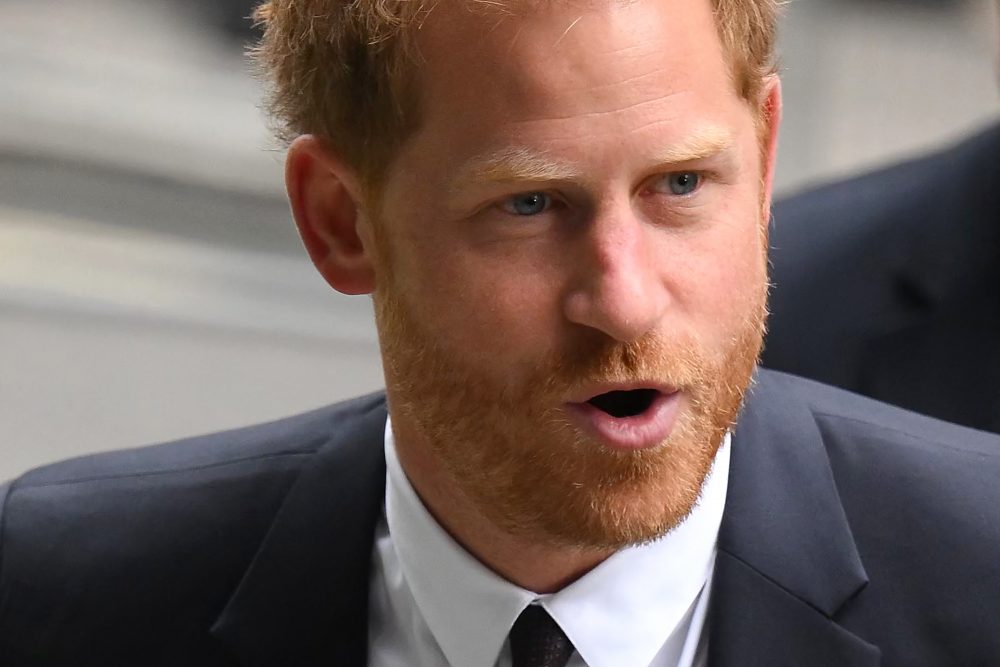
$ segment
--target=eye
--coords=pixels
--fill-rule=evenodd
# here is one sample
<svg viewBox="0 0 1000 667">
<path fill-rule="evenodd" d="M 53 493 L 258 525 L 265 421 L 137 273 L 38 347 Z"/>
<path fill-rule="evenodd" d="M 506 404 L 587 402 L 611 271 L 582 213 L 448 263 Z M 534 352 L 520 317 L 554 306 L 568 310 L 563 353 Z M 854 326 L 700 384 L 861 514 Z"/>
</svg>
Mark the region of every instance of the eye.
<svg viewBox="0 0 1000 667">
<path fill-rule="evenodd" d="M 701 175 L 695 172 L 678 172 L 670 174 L 665 177 L 665 184 L 671 193 L 675 195 L 681 196 L 689 194 L 697 190 L 701 182 Z"/>
<path fill-rule="evenodd" d="M 551 206 L 552 202 L 551 197 L 545 193 L 537 192 L 530 192 L 513 196 L 505 200 L 502 205 L 503 210 L 513 215 L 522 216 L 532 216 L 537 215 L 545 211 Z"/>
</svg>

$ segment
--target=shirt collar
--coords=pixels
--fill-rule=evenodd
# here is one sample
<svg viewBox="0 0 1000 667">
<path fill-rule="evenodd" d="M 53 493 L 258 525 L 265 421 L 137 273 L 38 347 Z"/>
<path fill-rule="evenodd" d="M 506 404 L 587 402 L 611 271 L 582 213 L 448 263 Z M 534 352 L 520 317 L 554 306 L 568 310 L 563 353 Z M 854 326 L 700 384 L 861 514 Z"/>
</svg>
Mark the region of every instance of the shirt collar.
<svg viewBox="0 0 1000 667">
<path fill-rule="evenodd" d="M 450 664 L 466 667 L 493 667 L 516 617 L 531 602 L 539 600 L 566 633 L 587 665 L 594 667 L 616 667 L 623 664 L 649 664 L 691 607 L 709 576 L 728 485 L 730 436 L 726 437 L 702 489 L 698 503 L 684 522 L 658 541 L 621 550 L 569 586 L 555 594 L 539 595 L 514 585 L 487 568 L 451 538 L 426 510 L 404 473 L 396 455 L 391 423 L 387 420 L 385 442 L 387 470 L 386 517 L 392 543 L 399 556 L 403 574 L 423 618 Z"/>
</svg>

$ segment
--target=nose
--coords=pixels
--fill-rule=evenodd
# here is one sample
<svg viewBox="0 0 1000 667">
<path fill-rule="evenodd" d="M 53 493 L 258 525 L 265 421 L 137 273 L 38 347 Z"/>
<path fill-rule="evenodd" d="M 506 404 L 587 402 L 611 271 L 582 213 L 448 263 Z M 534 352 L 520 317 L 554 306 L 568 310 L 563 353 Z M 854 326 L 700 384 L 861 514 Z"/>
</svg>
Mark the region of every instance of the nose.
<svg viewBox="0 0 1000 667">
<path fill-rule="evenodd" d="M 653 330 L 664 316 L 670 302 L 662 258 L 657 254 L 653 236 L 657 231 L 637 217 L 627 202 L 611 210 L 595 213 L 574 241 L 576 248 L 571 284 L 565 295 L 564 311 L 568 321 L 597 330 L 620 342 L 634 342 Z"/>
</svg>

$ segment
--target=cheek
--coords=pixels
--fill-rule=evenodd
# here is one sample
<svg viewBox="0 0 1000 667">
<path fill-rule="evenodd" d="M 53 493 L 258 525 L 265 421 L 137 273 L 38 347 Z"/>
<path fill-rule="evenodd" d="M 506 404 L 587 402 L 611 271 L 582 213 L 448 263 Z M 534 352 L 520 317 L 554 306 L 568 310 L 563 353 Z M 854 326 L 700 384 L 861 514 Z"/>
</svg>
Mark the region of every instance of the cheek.
<svg viewBox="0 0 1000 667">
<path fill-rule="evenodd" d="M 484 369 L 502 365 L 513 371 L 553 346 L 553 332 L 558 330 L 559 304 L 558 292 L 560 283 L 552 264 L 527 248 L 472 247 L 460 241 L 426 240 L 410 244 L 406 257 L 401 263 L 399 282 L 411 305 L 421 311 L 424 323 L 444 348 L 469 365 Z"/>
<path fill-rule="evenodd" d="M 749 317 L 757 315 L 763 304 L 767 278 L 765 243 L 759 221 L 753 221 L 745 213 L 741 219 L 732 217 L 715 222 L 710 233 L 692 241 L 686 251 L 688 257 L 676 291 L 678 305 L 702 337 L 720 345 L 742 327 Z"/>
</svg>

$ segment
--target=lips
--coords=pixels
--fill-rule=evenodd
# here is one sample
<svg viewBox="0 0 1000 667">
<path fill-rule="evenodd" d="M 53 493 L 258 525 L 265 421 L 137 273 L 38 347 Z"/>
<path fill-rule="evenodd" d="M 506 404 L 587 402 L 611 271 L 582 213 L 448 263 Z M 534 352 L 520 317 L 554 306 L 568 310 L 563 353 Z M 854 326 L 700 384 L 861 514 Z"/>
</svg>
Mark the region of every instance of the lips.
<svg viewBox="0 0 1000 667">
<path fill-rule="evenodd" d="M 605 445 L 613 449 L 636 450 L 654 447 L 662 443 L 669 435 L 675 423 L 681 394 L 677 389 L 645 386 L 607 387 L 584 400 L 566 403 L 567 411 L 582 428 L 593 435 Z"/>
</svg>

